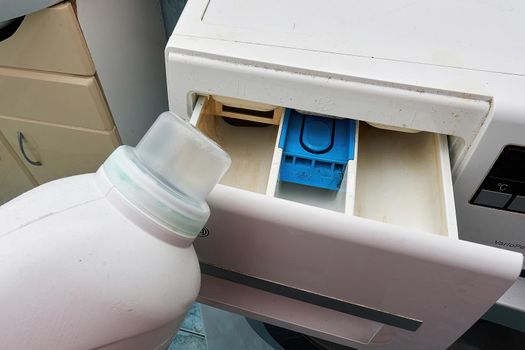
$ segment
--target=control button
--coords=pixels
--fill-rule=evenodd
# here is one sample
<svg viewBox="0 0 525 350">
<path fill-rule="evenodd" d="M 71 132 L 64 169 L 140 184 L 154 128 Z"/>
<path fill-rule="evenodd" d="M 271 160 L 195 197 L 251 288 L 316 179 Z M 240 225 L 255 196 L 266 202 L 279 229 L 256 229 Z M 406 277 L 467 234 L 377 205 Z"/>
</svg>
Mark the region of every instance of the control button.
<svg viewBox="0 0 525 350">
<path fill-rule="evenodd" d="M 523 147 L 511 146 L 506 146 L 501 153 L 492 169 L 490 175 L 495 177 L 524 182 L 525 180 L 525 150 Z"/>
<path fill-rule="evenodd" d="M 498 208 L 503 208 L 512 196 L 511 194 L 498 192 L 487 190 L 481 190 L 480 192 L 474 201 L 474 205 L 475 204 L 483 205 Z"/>
<path fill-rule="evenodd" d="M 523 196 L 516 196 L 515 198 L 508 207 L 508 209 L 525 213 L 525 197 Z"/>
</svg>

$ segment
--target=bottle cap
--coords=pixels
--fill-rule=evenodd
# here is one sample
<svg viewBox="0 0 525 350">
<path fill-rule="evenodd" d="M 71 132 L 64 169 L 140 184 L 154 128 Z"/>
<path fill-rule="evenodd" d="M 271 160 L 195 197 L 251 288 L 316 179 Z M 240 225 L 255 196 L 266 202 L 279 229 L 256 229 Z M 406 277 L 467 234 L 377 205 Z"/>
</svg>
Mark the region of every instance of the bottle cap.
<svg viewBox="0 0 525 350">
<path fill-rule="evenodd" d="M 147 132 L 136 147 L 135 151 L 138 157 L 149 170 L 159 175 L 166 184 L 175 188 L 189 196 L 199 200 L 204 200 L 228 169 L 231 162 L 229 155 L 217 144 L 181 118 L 170 112 L 164 112 L 157 119 L 153 125 Z"/>
<path fill-rule="evenodd" d="M 157 222 L 178 234 L 188 238 L 196 237 L 209 217 L 209 207 L 204 200 L 228 169 L 231 163 L 229 155 L 217 144 L 181 118 L 170 112 L 165 112 L 160 115 L 135 148 L 128 146 L 121 146 L 113 152 L 103 165 L 104 172 L 109 180 L 130 203 L 153 217 Z"/>
</svg>

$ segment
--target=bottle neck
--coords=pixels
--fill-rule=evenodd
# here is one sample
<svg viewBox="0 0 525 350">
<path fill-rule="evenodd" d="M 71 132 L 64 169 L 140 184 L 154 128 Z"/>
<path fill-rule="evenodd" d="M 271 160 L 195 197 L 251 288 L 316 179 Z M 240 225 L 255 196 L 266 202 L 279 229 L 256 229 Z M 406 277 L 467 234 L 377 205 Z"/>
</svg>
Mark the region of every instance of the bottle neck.
<svg viewBox="0 0 525 350">
<path fill-rule="evenodd" d="M 164 233 L 177 236 L 190 244 L 199 233 L 209 217 L 209 208 L 205 201 L 199 201 L 189 197 L 164 181 L 160 176 L 149 171 L 135 154 L 133 148 L 128 146 L 121 146 L 114 151 L 97 172 L 97 177 L 111 185 L 117 191 L 110 191 L 112 203 L 121 209 L 130 212 L 130 206 L 141 213 L 137 217 L 149 217 L 156 227 L 160 227 Z"/>
</svg>

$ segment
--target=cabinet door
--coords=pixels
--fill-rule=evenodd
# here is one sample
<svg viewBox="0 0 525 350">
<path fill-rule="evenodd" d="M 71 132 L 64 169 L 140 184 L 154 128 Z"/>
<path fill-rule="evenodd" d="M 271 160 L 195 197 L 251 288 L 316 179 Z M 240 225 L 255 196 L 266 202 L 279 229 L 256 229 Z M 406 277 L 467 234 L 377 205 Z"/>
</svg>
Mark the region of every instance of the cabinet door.
<svg viewBox="0 0 525 350">
<path fill-rule="evenodd" d="M 11 146 L 23 161 L 36 181 L 40 184 L 56 179 L 68 176 L 85 173 L 94 172 L 119 144 L 119 140 L 115 129 L 108 131 L 96 131 L 27 121 L 19 119 L 0 117 L 0 128 Z M 42 165 L 35 165 L 30 163 L 38 162 Z M 19 134 L 24 134 L 21 141 Z"/>
<path fill-rule="evenodd" d="M 73 9 L 68 1 L 55 6 L 27 15 L 13 34 L 0 42 L 0 65 L 19 68 L 83 75 L 92 75 L 96 72 Z"/>
<path fill-rule="evenodd" d="M 15 155 L 11 153 L 11 149 L 2 134 L 0 134 L 0 205 L 28 190 L 32 188 L 37 183 L 27 173 Z"/>
</svg>

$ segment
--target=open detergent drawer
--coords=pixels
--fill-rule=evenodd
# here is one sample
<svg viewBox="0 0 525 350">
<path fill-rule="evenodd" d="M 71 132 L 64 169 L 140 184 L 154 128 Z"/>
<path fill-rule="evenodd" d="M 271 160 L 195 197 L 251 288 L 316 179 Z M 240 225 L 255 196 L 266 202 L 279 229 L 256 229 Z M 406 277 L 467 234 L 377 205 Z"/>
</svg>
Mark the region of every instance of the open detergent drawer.
<svg viewBox="0 0 525 350">
<path fill-rule="evenodd" d="M 213 98 L 200 96 L 197 100 L 191 122 L 225 149 L 232 158 L 232 167 L 209 197 L 211 217 L 201 236 L 195 243 L 203 275 L 200 301 L 326 340 L 358 348 L 386 347 L 390 349 L 445 348 L 474 323 L 508 287 L 515 276 L 518 256 L 492 248 L 458 240 L 446 135 L 424 132 L 411 133 L 381 129 L 362 122 L 356 122 L 353 156 L 347 163 L 338 191 L 329 190 L 282 181 L 279 174 L 283 159 L 283 149 L 279 142 L 285 120 L 276 108 L 264 118 L 272 118 L 271 122 L 242 118 L 242 114 L 249 114 L 249 102 L 225 109 L 240 115 L 224 115 Z"/>
</svg>

